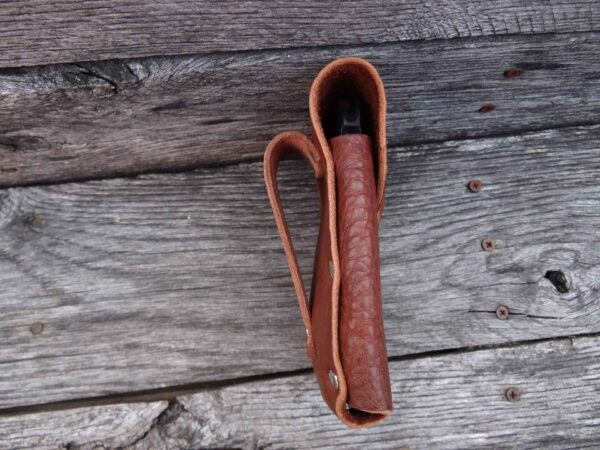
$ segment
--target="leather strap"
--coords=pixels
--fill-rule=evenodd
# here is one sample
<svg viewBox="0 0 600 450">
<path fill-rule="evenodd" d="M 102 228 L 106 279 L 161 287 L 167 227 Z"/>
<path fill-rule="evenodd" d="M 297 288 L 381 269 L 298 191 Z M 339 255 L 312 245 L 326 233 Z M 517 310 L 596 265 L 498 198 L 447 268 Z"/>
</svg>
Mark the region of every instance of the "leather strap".
<svg viewBox="0 0 600 450">
<path fill-rule="evenodd" d="M 307 336 L 307 354 L 312 360 L 315 354 L 310 313 L 310 305 L 302 279 L 296 255 L 279 194 L 277 175 L 279 163 L 283 158 L 291 153 L 298 153 L 309 162 L 317 179 L 323 177 L 324 171 L 322 159 L 310 139 L 301 133 L 292 131 L 279 134 L 269 143 L 264 156 L 264 174 L 267 192 L 279 234 L 281 238 L 296 294 Z"/>
</svg>

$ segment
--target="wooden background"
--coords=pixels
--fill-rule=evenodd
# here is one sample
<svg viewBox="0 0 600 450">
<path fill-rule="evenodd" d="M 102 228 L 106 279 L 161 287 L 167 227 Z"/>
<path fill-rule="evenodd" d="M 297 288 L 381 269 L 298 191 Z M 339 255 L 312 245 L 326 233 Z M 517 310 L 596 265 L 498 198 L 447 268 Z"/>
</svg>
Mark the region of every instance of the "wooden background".
<svg viewBox="0 0 600 450">
<path fill-rule="evenodd" d="M 2 3 L 0 18 L 0 448 L 136 449 L 441 448 L 600 448 L 600 5 L 594 0 L 468 2 L 463 0 L 306 2 L 153 0 L 113 2 L 18 0 Z M 261 156 L 270 137 L 289 128 L 308 131 L 307 94 L 315 74 L 331 59 L 352 55 L 369 59 L 381 73 L 388 94 L 389 186 L 381 230 L 382 284 L 396 414 L 380 427 L 361 431 L 346 429 L 323 404 L 304 349 L 304 334 L 285 260 L 263 186 Z M 307 164 L 296 160 L 284 163 L 282 192 L 307 283 L 310 277 L 316 234 L 316 191 Z M 471 193 L 466 184 L 475 177 L 484 182 L 481 192 Z M 481 240 L 493 239 L 495 251 L 483 251 Z M 504 76 L 511 67 L 524 70 L 518 78 Z M 511 387 L 521 394 L 514 402 L 504 395 Z M 496 316 L 499 305 L 509 310 L 507 321 Z"/>
</svg>

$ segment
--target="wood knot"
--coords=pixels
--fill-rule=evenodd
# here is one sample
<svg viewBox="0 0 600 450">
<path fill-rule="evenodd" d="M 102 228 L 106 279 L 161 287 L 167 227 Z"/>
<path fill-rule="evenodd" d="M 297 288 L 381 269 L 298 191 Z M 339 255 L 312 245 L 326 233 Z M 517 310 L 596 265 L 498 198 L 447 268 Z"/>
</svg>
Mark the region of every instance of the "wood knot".
<svg viewBox="0 0 600 450">
<path fill-rule="evenodd" d="M 568 284 L 568 280 L 566 276 L 562 271 L 558 270 L 550 270 L 545 273 L 544 278 L 548 279 L 560 293 L 566 293 L 569 291 Z"/>
<path fill-rule="evenodd" d="M 38 214 L 34 213 L 28 215 L 23 218 L 23 224 L 27 227 L 33 230 L 40 229 L 44 222 L 43 220 Z"/>
<path fill-rule="evenodd" d="M 52 145 L 44 138 L 40 136 L 28 135 L 16 135 L 3 139 L 0 143 L 0 150 L 7 151 L 13 153 L 32 153 L 45 150 L 52 148 Z"/>
</svg>

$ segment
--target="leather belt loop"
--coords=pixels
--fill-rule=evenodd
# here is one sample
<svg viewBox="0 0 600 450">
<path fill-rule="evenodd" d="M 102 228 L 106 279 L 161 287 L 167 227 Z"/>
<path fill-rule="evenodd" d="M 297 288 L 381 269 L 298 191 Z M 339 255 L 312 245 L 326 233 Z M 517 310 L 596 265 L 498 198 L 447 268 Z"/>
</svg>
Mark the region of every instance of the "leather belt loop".
<svg viewBox="0 0 600 450">
<path fill-rule="evenodd" d="M 290 153 L 299 153 L 310 163 L 316 178 L 324 177 L 324 171 L 322 159 L 312 142 L 303 134 L 299 132 L 285 132 L 276 136 L 267 147 L 264 157 L 264 174 L 268 196 L 273 210 L 276 223 L 283 245 L 301 313 L 306 330 L 307 338 L 307 354 L 312 360 L 316 354 L 312 334 L 312 327 L 309 306 L 309 302 L 301 275 L 291 237 L 285 217 L 279 193 L 277 178 L 277 172 L 279 163 L 283 157 Z"/>
</svg>

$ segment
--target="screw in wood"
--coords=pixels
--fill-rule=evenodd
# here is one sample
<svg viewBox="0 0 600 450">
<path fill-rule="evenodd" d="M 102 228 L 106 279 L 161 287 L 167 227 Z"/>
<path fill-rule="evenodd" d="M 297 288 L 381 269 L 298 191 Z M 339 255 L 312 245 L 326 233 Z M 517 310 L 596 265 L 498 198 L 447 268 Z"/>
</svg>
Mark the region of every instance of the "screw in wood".
<svg viewBox="0 0 600 450">
<path fill-rule="evenodd" d="M 42 333 L 44 329 L 44 324 L 39 322 L 35 322 L 37 323 L 33 323 L 30 327 L 30 332 L 34 335 L 38 335 Z"/>
<path fill-rule="evenodd" d="M 484 104 L 478 111 L 481 113 L 487 113 L 491 112 L 495 110 L 495 105 L 493 104 Z"/>
<path fill-rule="evenodd" d="M 486 251 L 490 252 L 494 250 L 495 249 L 495 245 L 494 242 L 490 239 L 483 239 L 481 243 L 482 248 Z"/>
<path fill-rule="evenodd" d="M 515 387 L 511 387 L 505 390 L 505 397 L 508 401 L 512 402 L 516 402 L 520 400 L 521 396 L 520 390 Z"/>
<path fill-rule="evenodd" d="M 506 70 L 504 73 L 504 77 L 508 79 L 516 78 L 524 73 L 524 70 L 520 68 L 517 67 Z"/>
<path fill-rule="evenodd" d="M 478 179 L 472 179 L 468 184 L 468 188 L 471 192 L 475 193 L 480 191 L 482 187 L 482 182 Z"/>
<path fill-rule="evenodd" d="M 509 316 L 509 311 L 507 307 L 503 305 L 500 305 L 496 310 L 496 314 L 499 319 L 503 320 L 507 320 Z"/>
</svg>

